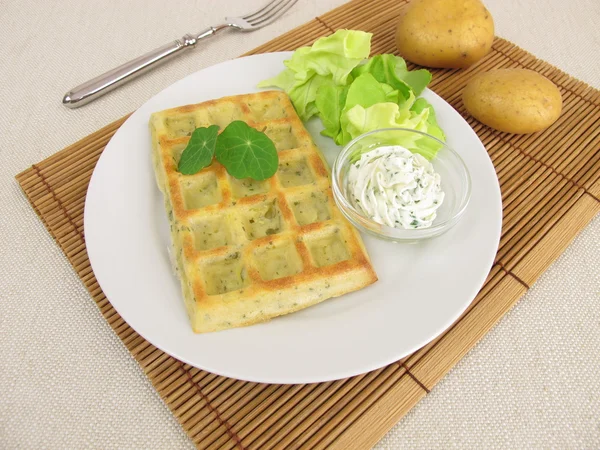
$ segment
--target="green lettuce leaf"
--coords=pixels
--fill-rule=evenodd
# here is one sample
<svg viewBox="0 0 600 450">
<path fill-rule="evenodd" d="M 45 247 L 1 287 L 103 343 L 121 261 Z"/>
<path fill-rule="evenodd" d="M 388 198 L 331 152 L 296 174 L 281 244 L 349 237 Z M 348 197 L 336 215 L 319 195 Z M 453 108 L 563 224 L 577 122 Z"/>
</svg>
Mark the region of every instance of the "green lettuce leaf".
<svg viewBox="0 0 600 450">
<path fill-rule="evenodd" d="M 419 96 L 431 80 L 431 74 L 428 70 L 424 69 L 409 71 L 403 58 L 390 54 L 385 54 L 372 57 L 367 63 L 357 66 L 352 72 L 353 77 L 357 77 L 364 73 L 371 73 L 379 83 L 385 83 L 398 90 L 405 99 L 409 99 L 409 92 L 412 91 L 415 95 Z"/>
<path fill-rule="evenodd" d="M 335 85 L 346 85 L 350 73 L 354 67 L 367 58 L 370 52 L 370 41 L 372 34 L 361 31 L 347 30 L 342 29 L 329 36 L 318 39 L 311 47 L 301 47 L 294 52 L 290 60 L 285 61 L 284 64 L 295 73 L 295 79 L 301 82 L 306 80 L 315 74 L 326 76 L 331 75 Z"/>
<path fill-rule="evenodd" d="M 345 104 L 348 91 L 348 86 L 338 86 L 330 79 L 329 82 L 321 85 L 317 91 L 316 103 L 315 103 L 324 126 L 324 129 L 321 134 L 335 139 L 340 131 L 340 117 Z"/>
<path fill-rule="evenodd" d="M 346 111 L 356 105 L 360 105 L 366 108 L 377 103 L 385 102 L 386 98 L 386 91 L 381 83 L 376 80 L 371 74 L 366 73 L 356 78 L 349 87 L 345 105 Z"/>
<path fill-rule="evenodd" d="M 338 30 L 332 35 L 319 39 L 310 47 L 301 47 L 294 52 L 289 60 L 284 61 L 286 69 L 276 76 L 260 82 L 257 87 L 279 87 L 288 93 L 301 119 L 305 121 L 320 111 L 316 104 L 317 91 L 322 85 L 332 83 L 337 86 L 344 86 L 352 81 L 351 72 L 354 67 L 367 58 L 370 52 L 370 41 L 372 34 L 360 31 L 346 30 Z M 331 87 L 324 91 L 331 93 Z"/>
<path fill-rule="evenodd" d="M 377 55 L 368 60 L 368 62 L 353 69 L 352 74 L 354 77 L 358 77 L 363 74 L 371 74 L 378 82 L 386 84 L 399 91 L 400 95 L 406 100 L 409 96 L 411 88 L 403 81 L 399 78 L 395 71 L 395 69 L 397 62 L 394 55 Z"/>
<path fill-rule="evenodd" d="M 345 121 L 347 134 L 352 139 L 370 131 L 385 128 L 407 128 L 431 134 L 429 118 L 431 108 L 426 107 L 420 108 L 421 102 L 418 107 L 420 113 L 406 107 L 401 107 L 394 103 L 388 102 L 386 103 L 378 103 L 366 108 L 358 104 L 346 112 Z M 377 137 L 390 145 L 401 145 L 414 152 L 423 155 L 426 159 L 431 159 L 435 156 L 442 145 L 413 133 L 400 134 L 396 132 L 388 134 L 387 138 L 385 133 L 380 133 Z"/>
<path fill-rule="evenodd" d="M 347 112 L 357 105 L 363 108 L 367 108 L 373 105 L 386 102 L 386 98 L 391 91 L 385 89 L 383 84 L 379 82 L 369 73 L 364 73 L 356 78 L 349 87 L 345 103 L 341 113 L 340 122 L 340 130 L 338 134 L 335 138 L 335 142 L 339 145 L 344 145 L 350 141 L 352 137 L 348 129 L 348 121 Z"/>
<path fill-rule="evenodd" d="M 405 61 L 403 58 L 395 56 L 396 60 L 395 71 L 396 75 L 412 89 L 416 96 L 420 95 L 431 81 L 432 77 L 431 73 L 426 69 L 421 69 L 410 71 L 408 69 Z"/>
<path fill-rule="evenodd" d="M 411 107 L 411 111 L 415 112 L 416 114 L 420 114 L 424 109 L 428 109 L 429 111 L 427 119 L 428 125 L 428 134 L 429 134 L 445 142 L 445 135 L 442 129 L 439 127 L 434 109 L 428 101 L 423 98 L 418 98 Z"/>
<path fill-rule="evenodd" d="M 318 113 L 318 109 L 316 105 L 317 90 L 323 85 L 331 82 L 330 78 L 319 75 L 314 75 L 305 82 L 301 84 L 297 84 L 287 91 L 301 120 L 305 121 L 314 115 Z"/>
<path fill-rule="evenodd" d="M 403 98 L 401 99 L 399 90 L 393 88 L 389 85 L 384 83 L 381 83 L 381 87 L 382 87 L 385 93 L 386 97 L 386 102 L 400 103 L 402 101 L 403 103 L 404 99 Z"/>
<path fill-rule="evenodd" d="M 296 83 L 295 73 L 290 69 L 286 68 L 276 76 L 258 83 L 257 87 L 277 87 L 287 92 L 293 87 Z"/>
<path fill-rule="evenodd" d="M 438 124 L 432 107 L 425 99 L 416 99 L 431 81 L 431 73 L 425 69 L 409 71 L 403 58 L 391 54 L 377 55 L 367 60 L 370 50 L 371 33 L 351 30 L 338 30 L 332 35 L 319 39 L 310 47 L 302 47 L 296 50 L 288 60 L 284 61 L 286 69 L 274 77 L 259 83 L 259 87 L 276 86 L 288 93 L 301 120 L 306 121 L 314 115 L 318 115 L 325 126 L 321 134 L 333 138 L 338 145 L 344 145 L 359 135 L 374 130 L 384 128 L 411 128 L 428 133 L 443 141 L 445 136 Z M 408 133 L 398 143 L 429 158 L 433 157 L 441 145 Z"/>
<path fill-rule="evenodd" d="M 434 108 L 428 101 L 423 98 L 419 98 L 414 103 L 410 109 L 416 114 L 421 114 L 424 109 L 428 110 L 427 121 L 427 133 L 432 136 L 435 137 L 441 141 L 445 142 L 446 137 L 437 120 Z M 427 157 L 426 153 L 435 155 L 441 146 L 429 139 L 423 138 L 416 143 L 422 151 L 423 156 Z"/>
</svg>

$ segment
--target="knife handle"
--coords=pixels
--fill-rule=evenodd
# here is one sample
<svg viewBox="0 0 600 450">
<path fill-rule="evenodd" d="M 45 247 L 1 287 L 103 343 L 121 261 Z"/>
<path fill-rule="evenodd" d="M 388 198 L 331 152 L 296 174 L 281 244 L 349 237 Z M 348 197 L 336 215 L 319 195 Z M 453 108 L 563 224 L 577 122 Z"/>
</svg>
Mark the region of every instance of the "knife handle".
<svg viewBox="0 0 600 450">
<path fill-rule="evenodd" d="M 63 98 L 62 103 L 67 107 L 73 109 L 79 107 L 88 103 L 172 58 L 180 54 L 185 50 L 189 48 L 194 48 L 198 41 L 215 33 L 218 29 L 214 27 L 213 26 L 195 36 L 187 34 L 181 38 L 163 46 L 107 72 L 70 90 Z"/>
</svg>

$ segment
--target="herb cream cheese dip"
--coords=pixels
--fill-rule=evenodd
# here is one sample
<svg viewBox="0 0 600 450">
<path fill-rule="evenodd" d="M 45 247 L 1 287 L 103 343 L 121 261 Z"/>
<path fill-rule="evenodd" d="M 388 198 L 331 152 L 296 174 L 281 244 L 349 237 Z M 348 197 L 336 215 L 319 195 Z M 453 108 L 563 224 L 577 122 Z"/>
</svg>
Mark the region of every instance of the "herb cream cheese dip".
<svg viewBox="0 0 600 450">
<path fill-rule="evenodd" d="M 433 165 L 421 155 L 415 154 L 400 145 L 380 147 L 362 154 L 358 160 L 351 164 L 347 176 L 348 198 L 356 208 L 378 223 L 397 228 L 412 229 L 430 227 L 436 216 L 436 211 L 442 204 L 444 197 L 440 184 L 440 175 L 434 171 Z"/>
</svg>

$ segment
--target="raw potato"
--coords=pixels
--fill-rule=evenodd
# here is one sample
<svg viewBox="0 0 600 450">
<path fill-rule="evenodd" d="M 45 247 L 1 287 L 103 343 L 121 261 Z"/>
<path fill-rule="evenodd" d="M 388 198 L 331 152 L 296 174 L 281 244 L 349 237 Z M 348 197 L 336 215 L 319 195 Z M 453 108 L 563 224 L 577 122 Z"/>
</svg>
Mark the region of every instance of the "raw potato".
<svg viewBox="0 0 600 450">
<path fill-rule="evenodd" d="M 559 89 L 548 79 L 533 71 L 525 69 L 497 69 L 476 76 L 468 83 L 463 92 L 463 103 L 470 114 L 481 122 L 491 127 L 504 132 L 519 134 L 526 134 L 536 132 L 548 127 L 556 121 L 561 114 L 562 106 L 562 99 Z"/>
<path fill-rule="evenodd" d="M 396 45 L 401 55 L 406 59 L 420 65 L 438 68 L 465 68 L 473 64 L 488 53 L 492 45 L 494 37 L 494 23 L 491 15 L 480 0 L 412 0 L 401 16 L 396 30 Z"/>
</svg>

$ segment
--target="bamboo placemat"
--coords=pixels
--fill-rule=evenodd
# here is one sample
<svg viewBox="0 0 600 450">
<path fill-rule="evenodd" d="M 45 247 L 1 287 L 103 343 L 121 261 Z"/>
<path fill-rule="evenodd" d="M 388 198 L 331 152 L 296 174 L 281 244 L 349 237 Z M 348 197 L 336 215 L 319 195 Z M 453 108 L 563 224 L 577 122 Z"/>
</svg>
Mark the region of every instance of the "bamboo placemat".
<svg viewBox="0 0 600 450">
<path fill-rule="evenodd" d="M 163 399 L 198 448 L 222 449 L 321 448 L 367 448 L 373 445 L 441 379 L 513 305 L 560 254 L 600 209 L 600 93 L 503 39 L 496 39 L 493 49 L 486 58 L 468 70 L 435 70 L 431 87 L 463 115 L 484 143 L 496 168 L 502 189 L 504 215 L 501 241 L 495 263 L 484 286 L 466 312 L 438 339 L 397 363 L 357 377 L 326 383 L 303 385 L 272 385 L 243 382 L 218 376 L 186 365 L 157 349 L 132 330 L 116 312 L 103 294 L 92 272 L 86 252 L 83 231 L 83 209 L 88 183 L 99 156 L 114 133 L 127 117 L 122 118 L 19 174 L 17 179 L 36 212 L 65 253 L 106 319 L 144 370 Z M 559 86 L 564 99 L 564 110 L 560 119 L 549 129 L 532 135 L 518 136 L 498 132 L 480 124 L 466 114 L 460 98 L 464 85 L 476 73 L 498 67 L 526 67 L 541 73 Z M 398 14 L 407 1 L 389 0 L 374 2 L 356 0 L 309 22 L 250 52 L 256 53 L 294 49 L 341 28 L 358 29 L 373 32 L 373 53 L 395 52 L 394 29 Z"/>
</svg>

